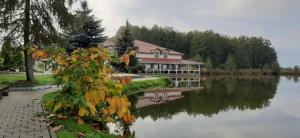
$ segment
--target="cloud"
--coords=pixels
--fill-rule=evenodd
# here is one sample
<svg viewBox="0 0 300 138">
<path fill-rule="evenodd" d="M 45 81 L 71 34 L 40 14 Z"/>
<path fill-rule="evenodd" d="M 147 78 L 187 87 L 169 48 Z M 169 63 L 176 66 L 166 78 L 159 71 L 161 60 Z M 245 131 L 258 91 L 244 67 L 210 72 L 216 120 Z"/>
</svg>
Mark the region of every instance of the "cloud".
<svg viewBox="0 0 300 138">
<path fill-rule="evenodd" d="M 300 3 L 298 0 L 213 0 L 208 4 L 206 8 L 195 10 L 198 15 L 210 16 L 227 17 L 248 17 L 246 18 L 252 17 L 250 18 L 257 17 L 261 17 L 270 16 L 268 17 L 279 16 L 288 15 L 295 10 L 298 9 L 298 6 Z"/>
<path fill-rule="evenodd" d="M 300 51 L 298 39 L 299 35 L 300 21 L 300 0 L 89 0 L 89 6 L 94 10 L 94 14 L 103 20 L 103 24 L 106 29 L 106 34 L 110 36 L 114 36 L 120 26 L 124 25 L 127 18 L 128 18 L 131 24 L 150 27 L 156 24 L 160 26 L 171 26 L 178 31 L 203 30 L 213 29 L 217 32 L 233 36 L 246 35 L 257 36 L 261 36 L 271 40 L 279 55 L 280 64 L 281 63 L 285 65 L 290 64 L 298 64 L 296 60 L 289 60 L 286 49 L 292 48 L 297 51 Z"/>
<path fill-rule="evenodd" d="M 93 8 L 93 13 L 98 17 L 102 19 L 103 19 L 103 25 L 104 25 L 106 29 L 106 33 L 111 36 L 115 34 L 115 33 L 120 26 L 125 24 L 126 19 L 130 17 L 127 16 L 128 10 L 129 9 L 135 8 L 137 4 L 138 5 L 140 0 L 89 0 L 89 5 L 92 10 Z"/>
</svg>

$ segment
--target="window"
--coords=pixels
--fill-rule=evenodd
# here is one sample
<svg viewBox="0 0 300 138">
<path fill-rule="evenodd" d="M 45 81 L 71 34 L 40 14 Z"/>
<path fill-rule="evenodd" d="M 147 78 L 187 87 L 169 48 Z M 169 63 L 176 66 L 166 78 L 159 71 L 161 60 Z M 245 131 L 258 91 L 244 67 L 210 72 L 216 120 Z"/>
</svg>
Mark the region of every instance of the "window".
<svg viewBox="0 0 300 138">
<path fill-rule="evenodd" d="M 163 53 L 163 58 L 168 58 L 168 53 L 166 52 Z"/>
<path fill-rule="evenodd" d="M 157 58 L 159 58 L 160 52 L 158 51 L 154 53 L 154 57 Z"/>
</svg>

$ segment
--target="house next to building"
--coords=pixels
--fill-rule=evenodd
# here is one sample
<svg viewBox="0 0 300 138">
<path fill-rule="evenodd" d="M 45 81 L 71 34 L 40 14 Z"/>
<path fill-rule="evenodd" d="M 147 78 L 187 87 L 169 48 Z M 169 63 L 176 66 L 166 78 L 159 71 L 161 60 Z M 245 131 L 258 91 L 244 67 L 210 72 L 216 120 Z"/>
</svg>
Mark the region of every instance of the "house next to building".
<svg viewBox="0 0 300 138">
<path fill-rule="evenodd" d="M 200 74 L 201 70 L 201 67 L 202 63 L 183 59 L 184 54 L 173 50 L 161 47 L 157 45 L 145 42 L 139 40 L 135 40 L 134 43 L 135 48 L 136 46 L 136 55 L 140 63 L 144 65 L 145 67 L 144 73 L 148 74 L 149 73 L 155 74 L 155 73 L 182 74 L 189 74 L 191 73 L 196 74 Z M 116 54 L 117 50 L 115 45 L 112 41 L 108 41 L 102 44 L 109 49 L 111 54 Z"/>
</svg>

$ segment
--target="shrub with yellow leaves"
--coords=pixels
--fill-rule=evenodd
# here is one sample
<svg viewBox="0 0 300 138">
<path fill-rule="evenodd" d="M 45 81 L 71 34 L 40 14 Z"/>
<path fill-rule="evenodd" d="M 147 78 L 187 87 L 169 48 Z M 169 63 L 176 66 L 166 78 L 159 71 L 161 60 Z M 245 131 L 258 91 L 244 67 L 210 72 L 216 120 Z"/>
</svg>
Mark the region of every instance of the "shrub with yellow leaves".
<svg viewBox="0 0 300 138">
<path fill-rule="evenodd" d="M 125 84 L 131 81 L 130 78 L 126 78 L 119 80 L 112 80 L 109 74 L 112 70 L 110 64 L 111 58 L 107 49 L 95 48 L 90 48 L 88 49 L 78 49 L 69 55 L 61 52 L 51 55 L 54 60 L 56 61 L 57 67 L 54 73 L 57 83 L 62 86 L 62 91 L 53 100 L 48 102 L 47 106 L 51 108 L 53 113 L 57 113 L 72 116 L 77 116 L 78 120 L 78 123 L 82 124 L 86 121 L 95 121 L 103 123 L 114 122 L 117 120 L 122 120 L 127 123 L 132 123 L 135 119 L 131 114 L 129 109 L 131 105 L 125 94 L 123 93 Z"/>
</svg>

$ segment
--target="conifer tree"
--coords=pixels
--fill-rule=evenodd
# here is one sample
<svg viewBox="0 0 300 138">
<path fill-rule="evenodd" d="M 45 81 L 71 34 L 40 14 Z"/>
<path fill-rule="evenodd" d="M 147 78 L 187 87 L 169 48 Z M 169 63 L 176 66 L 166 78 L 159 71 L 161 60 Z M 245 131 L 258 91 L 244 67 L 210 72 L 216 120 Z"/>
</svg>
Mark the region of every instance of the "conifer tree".
<svg viewBox="0 0 300 138">
<path fill-rule="evenodd" d="M 237 64 L 236 66 L 235 58 L 231 55 L 230 54 L 227 58 L 227 59 L 225 63 L 225 69 L 231 71 L 235 70 L 236 68 L 237 70 Z"/>
<path fill-rule="evenodd" d="M 135 50 L 134 43 L 134 39 L 131 32 L 130 27 L 130 25 L 128 21 L 126 21 L 126 25 L 124 29 L 120 32 L 119 38 L 117 40 L 117 45 L 116 43 L 118 50 L 118 56 L 120 57 L 125 54 L 126 54 L 131 51 Z M 140 65 L 138 61 L 138 60 L 135 55 L 131 55 L 130 58 L 129 56 L 130 62 L 128 66 L 123 65 L 117 65 L 119 66 L 119 70 L 132 73 L 137 73 L 140 69 L 141 66 Z"/>
<path fill-rule="evenodd" d="M 31 44 L 40 45 L 49 45 L 55 43 L 59 40 L 60 36 L 59 30 L 73 23 L 73 17 L 70 11 L 71 7 L 76 0 L 0 0 L 0 30 L 2 38 L 1 37 L 2 41 L 7 41 L 4 39 L 9 39 L 14 41 L 14 44 L 18 44 L 17 46 L 22 47 L 25 59 L 26 75 L 27 81 L 31 82 L 31 83 L 35 81 L 33 73 L 33 61 L 31 53 L 28 48 Z"/>
<path fill-rule="evenodd" d="M 76 23 L 75 24 L 70 30 L 71 39 L 70 41 L 72 45 L 70 45 L 74 48 L 75 47 L 87 48 L 92 47 L 96 47 L 98 43 L 101 43 L 105 41 L 107 37 L 104 34 L 104 27 L 102 27 L 101 22 L 102 24 L 102 20 L 97 19 L 94 15 L 91 14 L 92 10 L 90 9 L 89 9 L 87 1 L 86 0 L 81 2 L 81 9 L 76 11 L 75 18 Z"/>
<path fill-rule="evenodd" d="M 126 26 L 122 32 L 121 31 L 120 36 L 121 37 L 117 38 L 117 40 L 118 56 L 120 57 L 121 56 L 127 52 L 133 50 L 134 48 L 134 39 L 130 31 L 130 25 L 128 21 L 126 21 Z"/>
<path fill-rule="evenodd" d="M 211 58 L 210 57 L 206 60 L 205 67 L 208 69 L 212 69 L 213 68 L 213 64 Z"/>
</svg>

